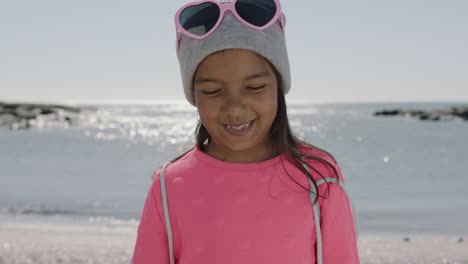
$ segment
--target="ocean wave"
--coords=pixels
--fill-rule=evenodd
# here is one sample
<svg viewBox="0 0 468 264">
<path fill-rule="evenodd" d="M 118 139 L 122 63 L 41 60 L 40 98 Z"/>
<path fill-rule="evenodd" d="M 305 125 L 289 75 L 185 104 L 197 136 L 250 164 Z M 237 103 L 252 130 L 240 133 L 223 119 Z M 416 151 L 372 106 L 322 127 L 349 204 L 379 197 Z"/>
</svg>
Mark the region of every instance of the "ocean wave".
<svg viewBox="0 0 468 264">
<path fill-rule="evenodd" d="M 14 219 L 10 217 L 15 217 L 13 222 L 28 222 L 28 218 L 32 221 L 45 222 L 51 223 L 51 219 L 60 220 L 64 223 L 68 223 L 72 222 L 92 225 L 112 227 L 137 227 L 140 221 L 134 218 L 124 219 L 113 216 L 93 215 L 86 215 L 77 211 L 57 209 L 56 208 L 34 207 L 4 207 L 0 209 L 0 215 L 2 215 L 2 222 L 6 219 Z"/>
<path fill-rule="evenodd" d="M 36 206 L 32 207 L 6 207 L 0 208 L 0 213 L 3 214 L 24 215 L 32 214 L 39 215 L 78 215 L 78 212 L 77 212 L 70 210 L 66 210 L 54 208 L 48 208 L 40 206 Z"/>
</svg>

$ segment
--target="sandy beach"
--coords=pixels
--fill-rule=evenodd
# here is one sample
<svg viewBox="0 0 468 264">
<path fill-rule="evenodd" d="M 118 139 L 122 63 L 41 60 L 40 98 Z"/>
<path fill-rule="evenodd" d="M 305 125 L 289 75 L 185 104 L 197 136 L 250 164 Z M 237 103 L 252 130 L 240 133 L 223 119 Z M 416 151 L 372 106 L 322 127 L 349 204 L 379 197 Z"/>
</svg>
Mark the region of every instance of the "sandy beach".
<svg viewBox="0 0 468 264">
<path fill-rule="evenodd" d="M 76 226 L 18 223 L 2 223 L 0 227 L 0 264 L 54 264 L 58 263 L 65 264 L 79 264 L 83 263 L 90 264 L 105 264 L 129 263 L 132 255 L 137 231 L 135 227 L 90 226 Z M 394 234 L 378 235 L 362 234 L 359 239 L 358 245 L 362 264 L 374 264 L 378 263 L 387 264 L 400 264 L 404 263 L 419 264 L 440 263 L 449 264 L 468 264 L 468 242 L 465 237 L 461 243 L 460 237 L 436 235 L 412 235 L 406 236 Z M 409 241 L 405 241 L 404 237 L 409 237 Z"/>
</svg>

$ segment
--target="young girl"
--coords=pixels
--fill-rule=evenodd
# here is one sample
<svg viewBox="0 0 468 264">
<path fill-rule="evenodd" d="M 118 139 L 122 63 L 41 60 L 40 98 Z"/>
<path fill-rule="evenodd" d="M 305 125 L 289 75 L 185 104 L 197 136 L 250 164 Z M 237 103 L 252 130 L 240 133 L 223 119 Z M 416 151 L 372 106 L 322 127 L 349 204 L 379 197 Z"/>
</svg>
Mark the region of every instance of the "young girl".
<svg viewBox="0 0 468 264">
<path fill-rule="evenodd" d="M 158 169 L 149 188 L 138 228 L 132 264 L 218 264 L 222 263 L 251 264 L 255 263 L 282 264 L 288 263 L 301 264 L 325 263 L 330 264 L 359 264 L 356 223 L 349 198 L 344 188 L 344 180 L 339 167 L 332 155 L 326 151 L 302 141 L 293 135 L 287 117 L 285 95 L 290 89 L 290 71 L 285 39 L 285 20 L 278 0 L 239 0 L 223 4 L 208 0 L 185 5 L 176 13 L 177 53 L 180 64 L 185 95 L 188 101 L 197 108 L 200 120 L 196 129 L 196 145 L 187 152 Z"/>
</svg>

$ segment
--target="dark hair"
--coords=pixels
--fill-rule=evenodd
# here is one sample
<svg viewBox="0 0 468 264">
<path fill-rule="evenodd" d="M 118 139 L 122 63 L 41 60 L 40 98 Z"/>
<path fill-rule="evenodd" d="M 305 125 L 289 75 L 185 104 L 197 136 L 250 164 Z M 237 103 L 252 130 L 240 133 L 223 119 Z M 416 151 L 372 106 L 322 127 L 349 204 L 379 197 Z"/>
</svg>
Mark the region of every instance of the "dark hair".
<svg viewBox="0 0 468 264">
<path fill-rule="evenodd" d="M 274 72 L 278 82 L 278 97 L 277 101 L 278 105 L 277 113 L 269 133 L 272 142 L 276 142 L 273 146 L 274 153 L 285 153 L 288 160 L 308 177 L 314 185 L 316 190 L 318 190 L 316 182 L 307 170 L 301 165 L 301 161 L 305 159 L 312 159 L 324 163 L 332 168 L 335 173 L 337 179 L 339 180 L 338 174 L 334 166 L 324 159 L 320 157 L 299 152 L 297 146 L 300 145 L 305 148 L 318 150 L 330 156 L 336 164 L 335 158 L 328 152 L 318 147 L 312 145 L 296 137 L 293 133 L 290 127 L 287 112 L 285 97 L 282 87 L 282 80 L 281 76 L 274 66 L 266 59 L 258 55 L 265 60 L 266 60 Z M 194 137 L 196 141 L 195 145 L 201 150 L 204 151 L 206 147 L 204 145 L 205 141 L 211 142 L 211 137 L 204 125 L 198 119 Z M 189 150 L 169 162 L 172 163 L 183 157 L 196 146 L 192 146 Z M 304 164 L 317 173 L 323 178 L 324 178 L 322 174 L 305 161 Z M 312 191 L 298 183 L 285 169 L 290 178 L 305 190 Z M 317 194 L 313 203 L 315 204 L 318 200 L 319 194 Z M 329 194 L 329 187 L 327 181 L 328 192 Z M 283 167 L 285 166 L 282 160 L 281 160 Z"/>
</svg>

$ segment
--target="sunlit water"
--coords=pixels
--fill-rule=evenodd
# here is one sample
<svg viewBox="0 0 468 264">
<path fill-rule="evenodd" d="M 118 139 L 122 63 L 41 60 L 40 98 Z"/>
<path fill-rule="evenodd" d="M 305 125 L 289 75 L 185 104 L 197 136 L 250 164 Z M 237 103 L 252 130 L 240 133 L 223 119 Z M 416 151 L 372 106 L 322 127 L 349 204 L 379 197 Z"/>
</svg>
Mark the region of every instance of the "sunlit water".
<svg viewBox="0 0 468 264">
<path fill-rule="evenodd" d="M 193 142 L 192 138 L 197 119 L 195 108 L 187 104 L 170 104 L 146 105 L 95 105 L 100 110 L 94 115 L 85 116 L 81 126 L 68 128 L 48 127 L 17 131 L 0 128 L 0 220 L 17 221 L 63 219 L 88 223 L 103 222 L 113 224 L 137 224 L 153 171 L 165 162 L 186 150 Z M 426 104 L 290 104 L 288 110 L 291 125 L 297 136 L 332 153 L 340 165 L 357 213 L 361 232 L 399 232 L 468 234 L 468 142 L 468 122 L 458 120 L 434 122 L 402 117 L 373 117 L 373 111 L 396 108 L 431 109 L 468 104 Z"/>
</svg>

